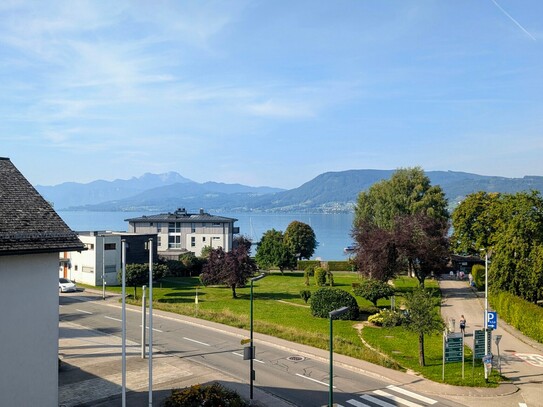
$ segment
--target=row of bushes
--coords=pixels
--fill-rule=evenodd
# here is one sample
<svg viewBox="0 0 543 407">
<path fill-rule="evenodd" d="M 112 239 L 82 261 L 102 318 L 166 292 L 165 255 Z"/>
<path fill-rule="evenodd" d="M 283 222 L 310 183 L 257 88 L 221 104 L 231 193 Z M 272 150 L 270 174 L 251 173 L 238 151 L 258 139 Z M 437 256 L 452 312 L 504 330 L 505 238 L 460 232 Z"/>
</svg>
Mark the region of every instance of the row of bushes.
<svg viewBox="0 0 543 407">
<path fill-rule="evenodd" d="M 165 407 L 199 407 L 203 406 L 214 407 L 221 407 L 225 406 L 238 407 L 245 407 L 249 405 L 235 392 L 217 383 L 213 383 L 206 385 L 195 385 L 182 389 L 173 389 L 170 396 L 161 404 Z"/>
<path fill-rule="evenodd" d="M 543 344 L 543 308 L 538 306 L 523 299 L 507 292 L 498 292 L 492 294 L 489 299 L 492 305 L 502 319 L 529 337 Z"/>
</svg>

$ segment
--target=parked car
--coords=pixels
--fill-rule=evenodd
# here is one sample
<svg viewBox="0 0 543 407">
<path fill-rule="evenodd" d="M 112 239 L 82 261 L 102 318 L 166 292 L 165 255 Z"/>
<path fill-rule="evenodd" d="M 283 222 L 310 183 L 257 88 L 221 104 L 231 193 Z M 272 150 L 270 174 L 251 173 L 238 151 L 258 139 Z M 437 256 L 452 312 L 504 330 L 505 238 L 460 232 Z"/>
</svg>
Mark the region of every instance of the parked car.
<svg viewBox="0 0 543 407">
<path fill-rule="evenodd" d="M 76 284 L 69 280 L 64 278 L 59 278 L 59 292 L 73 292 L 77 291 L 77 289 Z"/>
</svg>

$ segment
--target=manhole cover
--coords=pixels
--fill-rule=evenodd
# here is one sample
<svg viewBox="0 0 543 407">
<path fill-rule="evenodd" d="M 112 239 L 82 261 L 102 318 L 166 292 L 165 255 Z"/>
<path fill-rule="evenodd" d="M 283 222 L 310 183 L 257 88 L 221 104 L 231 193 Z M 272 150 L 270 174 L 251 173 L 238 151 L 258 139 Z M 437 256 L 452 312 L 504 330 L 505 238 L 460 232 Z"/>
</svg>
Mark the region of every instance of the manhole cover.
<svg viewBox="0 0 543 407">
<path fill-rule="evenodd" d="M 301 356 L 289 356 L 291 357 L 287 357 L 287 360 L 295 362 L 303 361 L 305 358 Z"/>
</svg>

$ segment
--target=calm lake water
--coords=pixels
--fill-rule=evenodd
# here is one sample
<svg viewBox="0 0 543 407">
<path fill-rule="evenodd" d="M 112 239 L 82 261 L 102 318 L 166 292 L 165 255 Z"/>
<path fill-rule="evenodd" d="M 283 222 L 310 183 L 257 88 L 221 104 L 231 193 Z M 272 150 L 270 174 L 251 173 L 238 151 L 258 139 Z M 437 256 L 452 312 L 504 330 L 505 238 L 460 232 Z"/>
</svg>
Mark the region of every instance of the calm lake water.
<svg viewBox="0 0 543 407">
<path fill-rule="evenodd" d="M 353 214 L 298 214 L 294 213 L 282 214 L 259 214 L 237 213 L 217 213 L 217 215 L 239 219 L 234 225 L 240 227 L 240 234 L 247 236 L 255 242 L 260 240 L 264 232 L 273 228 L 284 232 L 290 222 L 296 220 L 310 225 L 313 229 L 319 242 L 313 258 L 319 257 L 323 260 L 343 260 L 348 257 L 342 252 L 345 247 L 352 244 L 351 234 Z M 79 231 L 105 230 L 118 231 L 125 231 L 129 228 L 125 219 L 142 216 L 146 213 L 139 212 L 100 212 L 78 211 L 56 211 L 72 230 Z"/>
</svg>

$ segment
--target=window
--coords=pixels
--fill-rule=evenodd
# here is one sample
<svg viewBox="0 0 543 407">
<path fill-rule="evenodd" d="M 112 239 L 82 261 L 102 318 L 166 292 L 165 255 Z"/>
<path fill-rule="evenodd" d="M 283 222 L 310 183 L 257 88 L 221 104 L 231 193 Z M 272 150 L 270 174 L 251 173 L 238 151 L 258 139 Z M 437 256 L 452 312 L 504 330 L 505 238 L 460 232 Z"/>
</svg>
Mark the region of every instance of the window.
<svg viewBox="0 0 543 407">
<path fill-rule="evenodd" d="M 215 240 L 220 240 L 220 237 L 216 236 L 213 236 L 212 239 Z"/>
<path fill-rule="evenodd" d="M 193 235 L 191 238 L 191 247 L 195 247 L 196 245 L 196 239 Z"/>
<path fill-rule="evenodd" d="M 196 228 L 195 223 L 191 223 L 191 233 L 195 233 L 196 232 Z"/>
<path fill-rule="evenodd" d="M 82 272 L 89 273 L 94 273 L 94 271 L 93 267 L 85 266 L 82 267 Z"/>
<path fill-rule="evenodd" d="M 212 226 L 216 227 L 221 226 L 221 223 L 219 222 L 214 222 L 213 221 Z"/>
<path fill-rule="evenodd" d="M 168 232 L 171 233 L 180 233 L 181 231 L 181 223 L 179 222 L 172 222 L 168 223 Z"/>
<path fill-rule="evenodd" d="M 158 247 L 162 246 L 161 241 L 161 236 L 158 236 L 157 239 L 157 243 Z"/>
<path fill-rule="evenodd" d="M 105 268 L 105 273 L 116 273 L 117 269 L 116 271 L 116 266 L 114 265 L 106 265 Z"/>
<path fill-rule="evenodd" d="M 204 237 L 206 236 L 202 237 L 202 242 L 204 242 L 205 244 L 206 240 L 206 237 Z"/>
<path fill-rule="evenodd" d="M 78 269 L 78 265 L 75 265 L 74 268 L 75 271 L 79 270 Z"/>
<path fill-rule="evenodd" d="M 88 249 L 86 250 L 94 250 L 94 244 L 87 243 L 86 245 L 85 243 L 85 247 Z"/>
<path fill-rule="evenodd" d="M 180 249 L 181 247 L 181 238 L 182 237 L 173 235 L 168 237 L 168 247 L 171 249 Z"/>
<path fill-rule="evenodd" d="M 159 234 L 162 230 L 161 231 L 162 227 L 161 223 L 157 223 L 157 232 L 159 232 Z"/>
<path fill-rule="evenodd" d="M 116 250 L 116 243 L 105 243 L 104 246 L 104 250 Z"/>
</svg>

